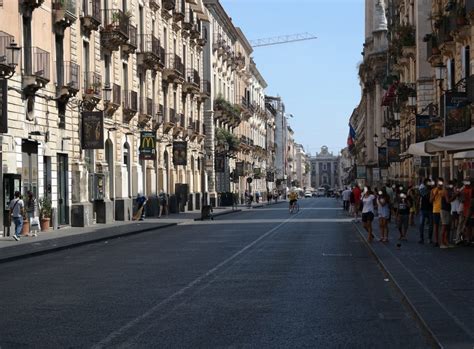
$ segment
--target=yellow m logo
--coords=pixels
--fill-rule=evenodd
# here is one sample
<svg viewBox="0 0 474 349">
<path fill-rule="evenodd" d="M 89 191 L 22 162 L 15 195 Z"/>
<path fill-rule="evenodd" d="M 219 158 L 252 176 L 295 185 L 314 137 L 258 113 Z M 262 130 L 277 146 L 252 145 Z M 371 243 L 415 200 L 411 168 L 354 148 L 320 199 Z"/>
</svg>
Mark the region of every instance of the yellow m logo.
<svg viewBox="0 0 474 349">
<path fill-rule="evenodd" d="M 144 137 L 142 140 L 142 142 L 141 147 L 145 149 L 146 148 L 155 148 L 155 141 L 153 137 Z"/>
</svg>

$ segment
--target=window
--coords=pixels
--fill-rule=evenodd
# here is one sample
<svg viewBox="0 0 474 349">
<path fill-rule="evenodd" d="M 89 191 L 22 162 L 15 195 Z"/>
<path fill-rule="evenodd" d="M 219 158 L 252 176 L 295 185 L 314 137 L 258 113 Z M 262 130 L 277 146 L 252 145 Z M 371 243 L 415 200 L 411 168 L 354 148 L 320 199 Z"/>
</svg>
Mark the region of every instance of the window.
<svg viewBox="0 0 474 349">
<path fill-rule="evenodd" d="M 471 74 L 470 70 L 470 46 L 467 46 L 463 48 L 463 52 L 464 51 L 462 55 L 463 62 L 463 76 L 464 78 L 468 78 L 470 75 Z"/>
</svg>

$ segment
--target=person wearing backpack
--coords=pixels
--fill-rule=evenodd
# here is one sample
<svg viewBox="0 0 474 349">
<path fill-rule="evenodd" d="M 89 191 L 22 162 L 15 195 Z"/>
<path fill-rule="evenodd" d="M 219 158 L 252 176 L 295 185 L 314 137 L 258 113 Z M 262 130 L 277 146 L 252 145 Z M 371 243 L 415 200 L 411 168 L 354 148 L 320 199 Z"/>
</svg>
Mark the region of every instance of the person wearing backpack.
<svg viewBox="0 0 474 349">
<path fill-rule="evenodd" d="M 9 207 L 10 211 L 10 215 L 13 219 L 13 220 L 15 227 L 15 232 L 13 236 L 13 238 L 17 241 L 19 241 L 23 226 L 24 204 L 23 200 L 20 197 L 20 193 L 21 192 L 17 191 L 14 194 L 14 199 L 10 202 Z"/>
</svg>

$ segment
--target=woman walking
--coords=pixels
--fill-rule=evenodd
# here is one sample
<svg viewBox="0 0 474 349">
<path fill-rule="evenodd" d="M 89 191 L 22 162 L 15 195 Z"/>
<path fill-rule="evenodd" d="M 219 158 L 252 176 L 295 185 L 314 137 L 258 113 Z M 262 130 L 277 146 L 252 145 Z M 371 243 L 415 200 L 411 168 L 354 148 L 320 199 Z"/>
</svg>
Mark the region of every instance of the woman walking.
<svg viewBox="0 0 474 349">
<path fill-rule="evenodd" d="M 388 221 L 390 217 L 390 199 L 384 187 L 381 192 L 379 190 L 377 200 L 378 206 L 379 224 L 381 235 L 379 241 L 384 242 L 388 242 Z"/>
<path fill-rule="evenodd" d="M 374 239 L 372 224 L 374 217 L 374 203 L 375 199 L 376 199 L 371 190 L 370 187 L 365 187 L 362 197 L 362 202 L 363 206 L 362 211 L 362 220 L 364 227 L 368 233 L 368 238 L 366 239 L 370 242 Z"/>
<path fill-rule="evenodd" d="M 405 193 L 400 193 L 399 197 L 398 208 L 397 206 L 398 227 L 400 235 L 399 240 L 407 240 L 407 233 L 409 222 L 409 217 L 411 205 Z"/>
</svg>

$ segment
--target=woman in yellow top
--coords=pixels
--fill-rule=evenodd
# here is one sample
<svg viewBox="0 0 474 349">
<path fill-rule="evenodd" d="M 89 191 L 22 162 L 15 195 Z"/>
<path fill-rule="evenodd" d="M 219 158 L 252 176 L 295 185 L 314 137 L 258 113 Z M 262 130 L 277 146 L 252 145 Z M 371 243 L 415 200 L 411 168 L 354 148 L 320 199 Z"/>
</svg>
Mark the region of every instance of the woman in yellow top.
<svg viewBox="0 0 474 349">
<path fill-rule="evenodd" d="M 430 195 L 430 201 L 433 206 L 433 224 L 434 240 L 435 246 L 439 246 L 439 238 L 438 236 L 439 232 L 439 228 L 441 217 L 441 212 L 442 198 L 444 194 L 444 190 L 443 188 L 444 182 L 442 178 L 438 178 L 438 183 L 437 187 L 433 188 Z"/>
<path fill-rule="evenodd" d="M 296 205 L 298 199 L 298 195 L 295 191 L 291 191 L 289 195 L 289 208 L 290 214 L 293 211 Z"/>
</svg>

